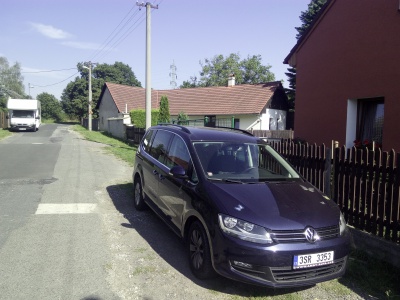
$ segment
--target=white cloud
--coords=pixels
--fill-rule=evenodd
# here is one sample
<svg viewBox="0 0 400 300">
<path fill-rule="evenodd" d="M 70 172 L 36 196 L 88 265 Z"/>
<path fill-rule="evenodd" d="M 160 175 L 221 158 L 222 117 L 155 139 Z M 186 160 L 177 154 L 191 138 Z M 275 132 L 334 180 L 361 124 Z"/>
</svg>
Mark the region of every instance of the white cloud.
<svg viewBox="0 0 400 300">
<path fill-rule="evenodd" d="M 31 22 L 30 24 L 32 28 L 41 34 L 49 38 L 54 39 L 66 39 L 72 37 L 72 35 L 67 32 L 60 29 L 56 28 L 51 25 L 47 25 L 39 23 L 35 23 Z"/>
<path fill-rule="evenodd" d="M 99 44 L 86 42 L 67 41 L 66 41 L 65 41 L 61 43 L 62 45 L 70 47 L 79 49 L 92 50 L 97 50 L 100 46 Z"/>
<path fill-rule="evenodd" d="M 101 48 L 102 51 L 109 51 L 113 50 L 113 48 L 107 47 L 102 47 L 102 45 L 97 43 L 86 42 L 72 41 L 64 41 L 60 43 L 65 46 L 67 46 L 73 48 L 87 50 L 98 50 Z"/>
</svg>

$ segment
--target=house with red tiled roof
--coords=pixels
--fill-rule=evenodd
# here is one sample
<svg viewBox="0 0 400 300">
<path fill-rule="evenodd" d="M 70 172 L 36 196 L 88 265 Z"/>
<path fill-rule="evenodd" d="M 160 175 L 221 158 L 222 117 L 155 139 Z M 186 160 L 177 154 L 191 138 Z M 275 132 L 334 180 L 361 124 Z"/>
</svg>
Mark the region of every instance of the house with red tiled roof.
<svg viewBox="0 0 400 300">
<path fill-rule="evenodd" d="M 381 145 L 384 152 L 393 149 L 400 151 L 399 125 L 400 107 L 400 90 L 399 86 L 400 72 L 400 63 L 397 59 L 400 52 L 400 0 L 395 0 L 328 0 L 306 32 L 298 41 L 283 62 L 296 68 L 295 128 L 296 136 L 313 143 L 330 145 L 332 139 L 349 148 L 360 143 L 371 144 L 373 142 Z"/>
<path fill-rule="evenodd" d="M 285 130 L 288 106 L 287 97 L 282 86 L 281 82 L 271 82 L 263 84 L 247 84 L 212 87 L 190 88 L 166 90 L 152 90 L 151 97 L 151 109 L 158 109 L 162 95 L 168 97 L 171 120 L 176 120 L 179 114 L 183 112 L 192 120 L 201 120 L 208 117 L 211 122 L 220 126 L 230 126 L 233 118 L 236 128 L 248 130 Z M 136 109 L 145 109 L 145 89 L 141 88 L 111 83 L 105 83 L 96 107 L 99 112 L 99 130 L 107 131 L 107 120 Z M 226 123 L 220 123 L 223 119 Z"/>
</svg>

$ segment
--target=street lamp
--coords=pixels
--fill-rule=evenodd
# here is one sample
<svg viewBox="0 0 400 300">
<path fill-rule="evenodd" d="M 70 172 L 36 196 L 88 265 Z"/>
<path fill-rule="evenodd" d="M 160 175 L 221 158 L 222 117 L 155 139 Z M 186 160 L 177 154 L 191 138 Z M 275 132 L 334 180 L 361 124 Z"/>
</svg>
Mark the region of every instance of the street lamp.
<svg viewBox="0 0 400 300">
<path fill-rule="evenodd" d="M 92 95 L 91 78 L 91 69 L 92 65 L 90 61 L 89 63 L 89 67 L 88 67 L 84 65 L 82 67 L 89 70 L 89 91 L 88 116 L 88 130 L 91 131 L 92 131 L 92 107 L 91 109 L 92 101 Z"/>
</svg>

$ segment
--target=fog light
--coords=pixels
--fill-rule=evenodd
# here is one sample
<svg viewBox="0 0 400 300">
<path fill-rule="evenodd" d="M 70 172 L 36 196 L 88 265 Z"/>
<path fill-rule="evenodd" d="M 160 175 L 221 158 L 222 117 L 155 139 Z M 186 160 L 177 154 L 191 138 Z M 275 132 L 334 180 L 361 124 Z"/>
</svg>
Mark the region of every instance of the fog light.
<svg viewBox="0 0 400 300">
<path fill-rule="evenodd" d="M 254 267 L 250 264 L 246 263 L 237 261 L 233 261 L 233 264 L 236 266 L 249 269 L 251 269 Z"/>
</svg>

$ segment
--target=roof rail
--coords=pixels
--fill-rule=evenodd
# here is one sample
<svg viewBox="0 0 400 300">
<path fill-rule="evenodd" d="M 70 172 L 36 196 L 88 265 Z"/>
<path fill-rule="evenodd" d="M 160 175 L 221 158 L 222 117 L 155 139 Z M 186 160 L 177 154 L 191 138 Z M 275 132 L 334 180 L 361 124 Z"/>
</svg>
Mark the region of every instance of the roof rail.
<svg viewBox="0 0 400 300">
<path fill-rule="evenodd" d="M 229 129 L 235 131 L 239 131 L 245 134 L 252 136 L 254 136 L 253 134 L 248 131 L 241 129 L 229 127 L 219 126 L 213 126 L 210 128 L 216 128 Z"/>
<path fill-rule="evenodd" d="M 179 128 L 183 131 L 187 133 L 191 133 L 189 129 L 186 127 L 181 125 L 170 123 L 159 123 L 156 125 L 167 126 L 173 126 Z"/>
</svg>

